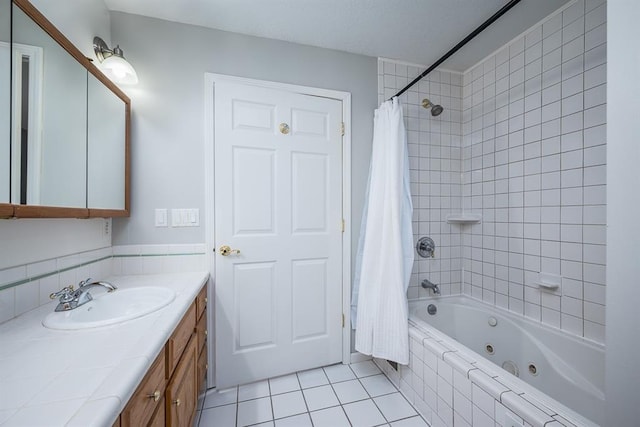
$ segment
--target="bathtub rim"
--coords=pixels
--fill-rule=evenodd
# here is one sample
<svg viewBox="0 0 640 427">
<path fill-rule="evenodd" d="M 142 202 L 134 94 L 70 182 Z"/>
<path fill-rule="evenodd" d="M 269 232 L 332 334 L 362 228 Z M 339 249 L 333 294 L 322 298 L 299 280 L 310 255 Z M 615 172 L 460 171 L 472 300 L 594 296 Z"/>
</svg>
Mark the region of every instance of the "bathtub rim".
<svg viewBox="0 0 640 427">
<path fill-rule="evenodd" d="M 428 348 L 424 341 L 431 340 L 442 347 L 439 358 L 445 360 L 445 353 L 455 353 L 471 365 L 473 369 L 463 373 L 469 380 L 471 371 L 477 369 L 508 389 L 526 400 L 523 396 L 527 395 L 530 404 L 542 411 L 551 410 L 577 426 L 588 427 L 601 427 L 596 422 L 572 409 L 521 379 L 513 376 L 480 354 L 426 322 L 420 319 L 415 320 L 411 318 L 412 313 L 411 303 L 443 301 L 458 299 L 478 304 L 483 308 L 498 311 L 500 315 L 504 314 L 511 320 L 519 321 L 523 320 L 539 327 L 544 326 L 552 332 L 590 345 L 594 345 L 596 349 L 600 348 L 604 353 L 604 345 L 567 333 L 559 329 L 530 320 L 466 295 L 449 295 L 437 297 L 420 298 L 409 300 L 409 315 L 410 337 L 412 333 L 411 325 L 425 337 L 421 343 L 426 350 Z"/>
</svg>

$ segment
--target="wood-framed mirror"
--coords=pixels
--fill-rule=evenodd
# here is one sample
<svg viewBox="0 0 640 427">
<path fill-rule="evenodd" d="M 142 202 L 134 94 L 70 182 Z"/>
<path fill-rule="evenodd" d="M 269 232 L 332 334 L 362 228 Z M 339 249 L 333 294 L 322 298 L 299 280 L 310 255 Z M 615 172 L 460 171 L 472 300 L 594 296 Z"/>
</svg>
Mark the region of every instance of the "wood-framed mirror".
<svg viewBox="0 0 640 427">
<path fill-rule="evenodd" d="M 0 122 L 0 134 L 6 133 L 0 141 L 0 217 L 39 218 L 79 218 L 128 216 L 130 196 L 130 124 L 131 108 L 130 99 L 87 58 L 41 13 L 27 0 L 1 0 L 3 9 L 9 4 L 11 15 L 10 46 L 10 82 L 0 81 L 4 85 L 9 85 L 11 98 L 8 102 L 11 117 L 7 138 L 6 123 Z M 0 49 L 0 68 L 4 65 L 3 54 L 5 50 Z M 0 31 L 0 48 L 5 35 Z M 7 108 L 6 99 L 0 99 L 4 103 L 3 108 Z"/>
</svg>

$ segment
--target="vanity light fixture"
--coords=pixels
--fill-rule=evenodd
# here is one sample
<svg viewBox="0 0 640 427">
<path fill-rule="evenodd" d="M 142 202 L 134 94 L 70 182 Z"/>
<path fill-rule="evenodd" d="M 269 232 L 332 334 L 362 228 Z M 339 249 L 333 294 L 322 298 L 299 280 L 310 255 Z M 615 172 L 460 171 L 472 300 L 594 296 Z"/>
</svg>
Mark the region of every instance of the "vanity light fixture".
<svg viewBox="0 0 640 427">
<path fill-rule="evenodd" d="M 138 78 L 135 70 L 131 64 L 124 58 L 122 49 L 118 45 L 113 49 L 109 49 L 108 45 L 101 38 L 96 36 L 93 40 L 93 45 L 95 54 L 101 65 L 101 69 L 114 83 L 129 84 L 138 84 Z"/>
</svg>

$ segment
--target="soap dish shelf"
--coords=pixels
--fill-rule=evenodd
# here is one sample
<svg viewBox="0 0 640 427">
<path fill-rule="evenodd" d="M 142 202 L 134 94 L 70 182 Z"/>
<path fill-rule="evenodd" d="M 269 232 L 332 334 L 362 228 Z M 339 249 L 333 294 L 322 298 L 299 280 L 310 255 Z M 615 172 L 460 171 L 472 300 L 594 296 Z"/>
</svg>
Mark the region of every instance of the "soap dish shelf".
<svg viewBox="0 0 640 427">
<path fill-rule="evenodd" d="M 473 224 L 480 223 L 482 218 L 482 214 L 466 213 L 453 213 L 455 214 L 450 214 L 446 216 L 447 223 L 454 224 Z"/>
</svg>

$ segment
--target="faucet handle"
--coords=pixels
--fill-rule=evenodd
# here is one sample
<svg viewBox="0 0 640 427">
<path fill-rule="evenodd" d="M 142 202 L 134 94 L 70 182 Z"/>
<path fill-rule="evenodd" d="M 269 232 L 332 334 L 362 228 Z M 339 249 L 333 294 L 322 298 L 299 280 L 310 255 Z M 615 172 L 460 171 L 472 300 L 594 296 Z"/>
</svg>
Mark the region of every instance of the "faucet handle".
<svg viewBox="0 0 640 427">
<path fill-rule="evenodd" d="M 81 281 L 79 282 L 78 287 L 80 288 L 91 283 L 92 279 L 90 277 L 83 281 Z"/>
<path fill-rule="evenodd" d="M 52 300 L 60 297 L 61 299 L 70 300 L 74 297 L 70 294 L 72 293 L 74 289 L 73 285 L 69 285 L 56 292 L 50 294 L 49 296 Z"/>
</svg>

